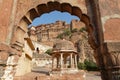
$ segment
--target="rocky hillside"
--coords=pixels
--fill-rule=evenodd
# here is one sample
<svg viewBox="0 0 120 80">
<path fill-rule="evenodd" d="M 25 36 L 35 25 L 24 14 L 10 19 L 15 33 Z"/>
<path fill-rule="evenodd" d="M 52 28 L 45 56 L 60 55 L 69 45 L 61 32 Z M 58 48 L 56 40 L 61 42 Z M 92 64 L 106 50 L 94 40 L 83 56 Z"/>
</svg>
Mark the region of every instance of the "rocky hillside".
<svg viewBox="0 0 120 80">
<path fill-rule="evenodd" d="M 70 41 L 73 42 L 79 54 L 79 61 L 82 62 L 86 59 L 90 60 L 95 61 L 93 57 L 93 51 L 88 43 L 87 33 L 86 30 L 85 25 L 81 22 L 76 20 L 72 20 L 70 24 L 65 23 L 67 22 L 61 21 L 57 21 L 54 23 L 50 24 L 46 24 L 35 27 L 31 27 L 29 30 L 29 35 L 32 40 L 35 41 L 42 43 L 46 45 L 48 45 L 52 47 L 55 41 L 59 39 L 65 39 Z"/>
<path fill-rule="evenodd" d="M 79 29 L 75 28 L 71 30 L 72 29 L 68 29 L 68 28 L 63 31 L 64 32 L 60 34 L 56 37 L 60 39 L 65 39 L 70 41 L 73 42 L 79 54 L 79 61 L 82 62 L 86 59 L 89 60 L 95 61 L 93 55 L 93 51 L 88 42 L 88 38 L 86 29 L 87 28 L 83 27 Z"/>
</svg>

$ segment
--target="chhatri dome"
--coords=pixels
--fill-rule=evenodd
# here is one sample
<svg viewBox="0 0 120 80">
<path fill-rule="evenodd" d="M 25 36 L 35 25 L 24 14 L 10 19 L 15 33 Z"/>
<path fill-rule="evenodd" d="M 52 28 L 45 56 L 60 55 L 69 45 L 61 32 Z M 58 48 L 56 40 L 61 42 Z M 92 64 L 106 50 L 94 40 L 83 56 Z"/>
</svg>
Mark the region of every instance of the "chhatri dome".
<svg viewBox="0 0 120 80">
<path fill-rule="evenodd" d="M 77 65 L 77 56 L 78 54 L 75 48 L 73 43 L 69 41 L 62 39 L 64 40 L 57 40 L 57 43 L 56 41 L 53 47 L 52 58 L 52 72 L 53 74 L 56 73 L 56 70 L 59 74 L 59 72 L 62 73 L 73 73 L 78 72 Z"/>
<path fill-rule="evenodd" d="M 70 51 L 77 52 L 75 48 L 73 43 L 70 41 L 64 39 L 62 40 L 58 40 L 54 43 L 53 47 L 53 51 Z"/>
</svg>

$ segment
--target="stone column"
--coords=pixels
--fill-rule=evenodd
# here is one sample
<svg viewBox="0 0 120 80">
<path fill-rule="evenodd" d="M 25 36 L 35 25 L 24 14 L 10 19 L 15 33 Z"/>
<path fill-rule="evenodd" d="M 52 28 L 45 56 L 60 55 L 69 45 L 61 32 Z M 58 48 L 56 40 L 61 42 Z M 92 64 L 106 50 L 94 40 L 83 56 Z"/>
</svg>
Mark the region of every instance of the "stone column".
<svg viewBox="0 0 120 80">
<path fill-rule="evenodd" d="M 63 67 L 63 53 L 61 53 L 60 56 L 61 56 L 60 61 L 61 65 L 60 63 L 61 66 L 61 70 Z"/>
<path fill-rule="evenodd" d="M 54 56 L 52 59 L 52 69 L 54 69 Z"/>
<path fill-rule="evenodd" d="M 71 52 L 70 57 L 70 61 L 71 59 L 70 63 L 72 63 L 70 65 L 72 69 L 73 67 L 73 59 L 72 58 L 73 54 Z"/>
<path fill-rule="evenodd" d="M 57 68 L 59 68 L 59 57 L 57 57 Z"/>
<path fill-rule="evenodd" d="M 65 56 L 64 61 L 65 68 L 67 68 L 67 59 L 66 61 L 67 57 L 66 58 Z"/>
<path fill-rule="evenodd" d="M 77 68 L 77 55 L 75 55 L 75 68 Z"/>
<path fill-rule="evenodd" d="M 73 59 L 73 68 L 75 68 L 75 56 L 74 54 L 72 61 Z"/>
</svg>

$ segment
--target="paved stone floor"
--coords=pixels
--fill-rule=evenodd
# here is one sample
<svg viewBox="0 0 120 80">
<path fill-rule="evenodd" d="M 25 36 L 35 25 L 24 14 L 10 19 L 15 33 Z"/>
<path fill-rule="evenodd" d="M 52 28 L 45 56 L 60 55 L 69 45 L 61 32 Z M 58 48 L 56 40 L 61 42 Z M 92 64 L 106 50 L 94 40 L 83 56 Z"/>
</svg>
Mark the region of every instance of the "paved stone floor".
<svg viewBox="0 0 120 80">
<path fill-rule="evenodd" d="M 54 75 L 50 76 L 38 73 L 32 72 L 30 73 L 29 73 L 23 76 L 15 77 L 14 80 L 84 80 L 81 74 L 82 73 L 74 74 L 65 74 L 61 76 L 62 75 Z"/>
<path fill-rule="evenodd" d="M 86 72 L 86 80 L 101 80 L 100 73 L 98 72 Z"/>
<path fill-rule="evenodd" d="M 63 77 L 59 76 L 52 76 L 52 77 L 44 75 L 44 74 L 37 73 L 31 72 L 32 73 L 28 73 L 27 75 L 21 77 L 17 77 L 13 80 L 101 80 L 100 75 L 96 75 L 95 73 L 87 73 L 86 75 L 86 79 L 81 78 L 80 74 L 76 75 L 72 75 L 62 76 Z M 75 79 L 77 76 L 78 78 L 79 79 Z M 78 77 L 78 76 L 79 76 L 80 77 Z"/>
<path fill-rule="evenodd" d="M 100 73 L 98 72 L 88 72 L 84 73 L 86 72 L 80 70 L 78 73 L 74 74 L 65 74 L 61 76 L 62 75 L 59 75 L 55 74 L 51 76 L 48 74 L 49 70 L 50 69 L 46 69 L 37 67 L 32 70 L 34 71 L 23 76 L 19 76 L 14 78 L 14 80 L 101 80 L 100 75 Z M 83 78 L 83 76 L 85 73 L 86 79 Z"/>
</svg>

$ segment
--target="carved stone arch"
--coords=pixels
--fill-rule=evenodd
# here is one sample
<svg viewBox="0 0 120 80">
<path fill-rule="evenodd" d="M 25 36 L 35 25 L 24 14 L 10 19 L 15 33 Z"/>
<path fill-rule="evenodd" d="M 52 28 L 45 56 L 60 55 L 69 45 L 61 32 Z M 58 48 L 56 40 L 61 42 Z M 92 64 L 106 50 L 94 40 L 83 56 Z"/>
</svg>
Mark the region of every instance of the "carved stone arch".
<svg viewBox="0 0 120 80">
<path fill-rule="evenodd" d="M 87 25 L 85 26 L 89 26 L 90 25 L 90 21 L 91 22 L 89 18 L 86 14 L 83 14 L 80 8 L 76 6 L 73 6 L 68 3 L 60 3 L 56 1 L 54 2 L 51 1 L 46 4 L 41 4 L 37 6 L 35 7 L 37 8 L 33 8 L 28 11 L 25 16 L 24 15 L 20 22 L 21 22 L 25 23 L 23 24 L 27 26 L 28 25 L 33 21 L 33 19 L 45 13 L 46 13 L 56 10 L 63 12 L 69 12 L 70 14 L 78 16 L 82 22 L 83 22 Z M 92 46 L 92 41 L 95 40 L 93 41 L 97 40 L 94 38 L 96 38 L 94 34 L 95 33 L 94 29 L 87 27 L 88 32 L 90 36 L 89 42 L 90 42 Z M 95 45 L 96 45 L 95 41 L 94 44 Z M 92 26 L 90 26 L 90 27 L 94 27 Z"/>
<path fill-rule="evenodd" d="M 48 13 L 49 11 L 47 4 L 41 4 L 36 7 L 39 13 L 39 16 L 43 14 L 44 13 Z"/>
<path fill-rule="evenodd" d="M 48 11 L 50 12 L 56 10 L 60 11 L 61 9 L 61 4 L 58 2 L 53 2 L 51 1 L 47 3 L 47 6 L 49 10 Z"/>
<path fill-rule="evenodd" d="M 90 22 L 93 22 L 89 20 L 91 20 L 89 16 L 86 14 L 84 14 L 80 8 L 76 6 L 73 6 L 69 3 L 61 3 L 56 1 L 52 2 L 54 1 L 49 1 L 51 2 L 47 2 L 46 4 L 40 4 L 38 5 L 34 8 L 32 8 L 24 15 L 20 21 L 19 25 L 22 26 L 26 26 L 26 27 L 30 24 L 32 23 L 33 19 L 34 19 L 39 16 L 40 16 L 45 13 L 48 13 L 52 11 L 57 10 L 63 12 L 67 12 L 71 14 L 72 15 L 78 16 L 83 23 L 85 23 L 88 33 L 88 41 L 93 49 L 96 50 L 94 49 L 98 48 L 99 44 L 98 45 L 97 40 L 98 40 L 96 36 L 97 32 L 96 34 L 97 31 L 94 30 L 96 30 L 94 26 L 90 24 L 93 24 Z"/>
<path fill-rule="evenodd" d="M 62 3 L 55 1 L 56 2 L 51 1 L 49 2 L 40 4 L 35 7 L 28 10 L 24 16 L 23 14 L 23 16 L 20 20 L 18 26 L 19 24 L 20 28 L 24 30 L 24 28 L 28 26 L 28 25 L 32 23 L 32 22 L 36 17 L 40 16 L 45 13 L 48 13 L 52 11 L 57 10 L 63 12 L 68 12 L 72 15 L 78 16 L 83 23 L 85 23 L 88 33 L 89 38 L 88 40 L 91 46 L 95 51 L 97 47 L 98 49 L 99 44 L 97 42 L 98 39 L 97 39 L 96 35 L 95 35 L 97 31 L 94 30 L 96 30 L 94 26 L 90 24 L 93 24 L 90 22 L 92 22 L 90 18 L 92 18 L 88 16 L 88 14 L 83 13 L 81 9 L 79 9 L 81 8 L 77 6 L 73 6 L 69 3 Z M 24 31 L 27 32 L 27 30 Z"/>
<path fill-rule="evenodd" d="M 81 9 L 75 6 L 73 6 L 72 9 L 72 15 L 75 15 L 79 17 L 80 19 L 82 15 L 82 13 Z"/>
<path fill-rule="evenodd" d="M 67 12 L 71 14 L 72 12 L 72 6 L 68 3 L 62 3 L 61 6 L 61 11 L 63 12 Z"/>
<path fill-rule="evenodd" d="M 89 17 L 85 14 L 82 14 L 81 18 L 79 19 L 87 25 L 85 26 L 89 26 L 90 22 L 90 21 Z"/>
</svg>

